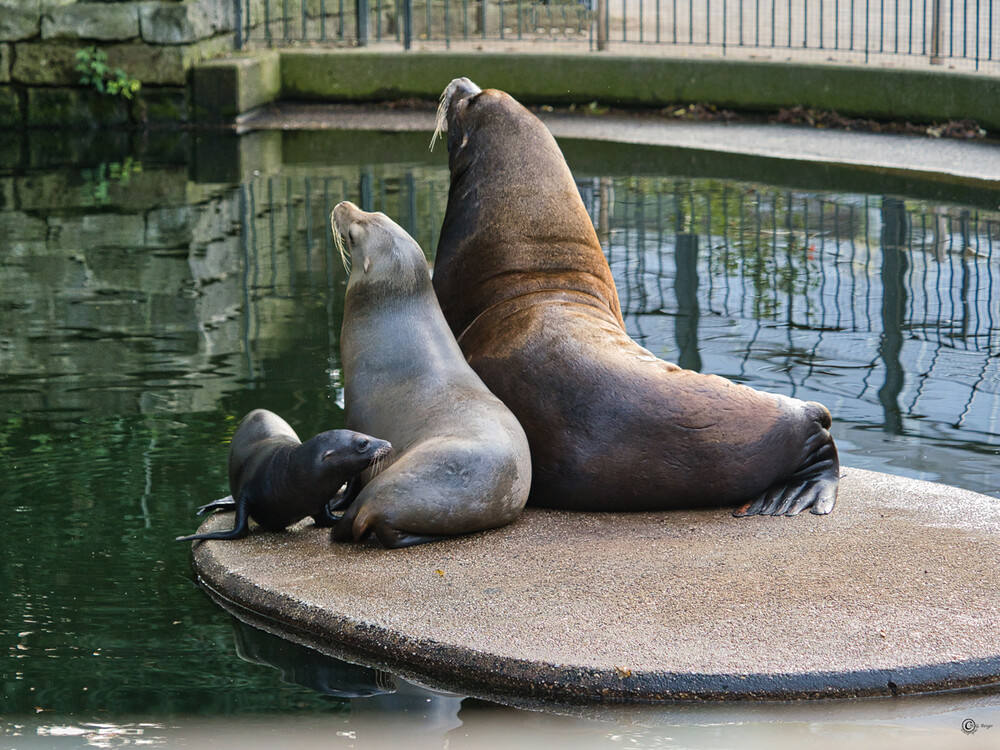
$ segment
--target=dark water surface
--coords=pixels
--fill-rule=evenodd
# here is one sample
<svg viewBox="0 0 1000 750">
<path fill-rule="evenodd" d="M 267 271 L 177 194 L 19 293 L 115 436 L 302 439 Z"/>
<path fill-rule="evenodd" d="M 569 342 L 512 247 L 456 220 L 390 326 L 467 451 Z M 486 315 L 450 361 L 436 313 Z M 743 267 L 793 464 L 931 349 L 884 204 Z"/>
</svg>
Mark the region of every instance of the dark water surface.
<svg viewBox="0 0 1000 750">
<path fill-rule="evenodd" d="M 242 139 L 181 134 L 69 136 L 41 133 L 0 147 L 0 438 L 2 549 L 0 741 L 12 747 L 180 741 L 167 730 L 182 716 L 193 737 L 211 736 L 216 718 L 240 713 L 252 727 L 255 714 L 310 717 L 297 731 L 333 714 L 335 723 L 316 725 L 326 744 L 357 739 L 358 730 L 391 739 L 411 732 L 436 748 L 457 726 L 481 726 L 477 742 L 494 743 L 491 720 L 514 721 L 509 710 L 424 692 L 388 674 L 306 658 L 231 621 L 191 581 L 188 546 L 172 539 L 196 529 L 195 507 L 227 493 L 225 463 L 228 439 L 241 415 L 258 406 L 279 412 L 304 436 L 343 425 L 338 345 L 345 275 L 331 242 L 327 216 L 341 198 L 387 213 L 415 236 L 431 260 L 447 199 L 446 156 L 426 153 L 426 135 L 261 133 Z M 843 464 L 943 482 L 1000 497 L 1000 217 L 997 194 L 826 169 L 813 174 L 738 160 L 694 163 L 682 154 L 572 141 L 563 144 L 616 276 L 629 333 L 656 354 L 690 367 L 829 406 Z M 523 732 L 593 744 L 726 746 L 735 724 L 763 722 L 761 741 L 815 737 L 817 725 L 877 726 L 911 740 L 932 703 L 899 703 L 842 718 L 799 707 L 791 714 L 714 714 L 677 719 L 702 730 L 678 729 L 667 716 L 647 713 L 630 735 L 617 724 L 546 723 L 535 714 L 514 714 Z M 960 742 L 962 710 L 999 718 L 992 701 L 965 703 L 963 697 L 929 711 Z"/>
</svg>

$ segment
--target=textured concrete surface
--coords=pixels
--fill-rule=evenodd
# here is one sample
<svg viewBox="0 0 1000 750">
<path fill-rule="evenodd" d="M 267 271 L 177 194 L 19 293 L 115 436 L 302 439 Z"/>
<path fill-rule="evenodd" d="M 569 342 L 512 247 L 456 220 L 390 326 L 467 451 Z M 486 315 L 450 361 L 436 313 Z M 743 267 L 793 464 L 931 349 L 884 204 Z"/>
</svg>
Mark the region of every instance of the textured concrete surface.
<svg viewBox="0 0 1000 750">
<path fill-rule="evenodd" d="M 518 701 L 605 702 L 683 699 L 795 698 L 898 694 L 1000 683 L 1000 500 L 940 485 L 847 468 L 838 505 L 831 516 L 735 519 L 727 510 L 649 514 L 582 514 L 529 509 L 515 524 L 499 530 L 393 552 L 365 544 L 330 544 L 328 532 L 306 524 L 282 534 L 255 533 L 242 541 L 194 543 L 193 563 L 202 584 L 243 618 L 323 650 L 472 695 Z M 208 518 L 201 530 L 228 526 L 233 516 Z"/>
</svg>

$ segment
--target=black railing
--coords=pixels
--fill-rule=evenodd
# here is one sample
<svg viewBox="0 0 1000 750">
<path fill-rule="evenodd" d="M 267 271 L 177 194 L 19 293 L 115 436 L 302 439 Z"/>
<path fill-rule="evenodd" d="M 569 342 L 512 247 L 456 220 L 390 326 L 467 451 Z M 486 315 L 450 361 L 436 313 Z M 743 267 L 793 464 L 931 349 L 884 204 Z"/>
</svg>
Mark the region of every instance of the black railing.
<svg viewBox="0 0 1000 750">
<path fill-rule="evenodd" d="M 396 42 L 408 48 L 415 42 L 440 42 L 447 46 L 492 41 L 549 41 L 548 50 L 629 50 L 643 54 L 677 54 L 696 53 L 768 55 L 772 58 L 821 61 L 933 64 L 995 72 L 1000 58 L 1000 8 L 995 0 L 237 0 L 238 44 L 275 46 L 304 43 L 357 44 Z"/>
</svg>

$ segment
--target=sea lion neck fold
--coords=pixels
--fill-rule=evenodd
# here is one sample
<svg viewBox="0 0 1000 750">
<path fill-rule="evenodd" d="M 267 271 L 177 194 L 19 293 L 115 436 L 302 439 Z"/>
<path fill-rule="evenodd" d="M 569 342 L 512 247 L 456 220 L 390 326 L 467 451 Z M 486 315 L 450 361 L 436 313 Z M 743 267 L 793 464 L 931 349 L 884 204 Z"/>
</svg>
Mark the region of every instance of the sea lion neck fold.
<svg viewBox="0 0 1000 750">
<path fill-rule="evenodd" d="M 449 241 L 439 243 L 435 261 L 434 289 L 455 335 L 460 337 L 482 309 L 533 290 L 569 290 L 591 294 L 607 312 L 608 319 L 624 329 L 617 292 L 594 228 L 571 173 L 556 142 L 547 128 L 519 103 L 504 92 L 488 89 L 475 93 L 469 87 L 454 82 L 446 113 L 452 179 L 442 233 Z M 466 291 L 476 288 L 475 299 Z"/>
</svg>

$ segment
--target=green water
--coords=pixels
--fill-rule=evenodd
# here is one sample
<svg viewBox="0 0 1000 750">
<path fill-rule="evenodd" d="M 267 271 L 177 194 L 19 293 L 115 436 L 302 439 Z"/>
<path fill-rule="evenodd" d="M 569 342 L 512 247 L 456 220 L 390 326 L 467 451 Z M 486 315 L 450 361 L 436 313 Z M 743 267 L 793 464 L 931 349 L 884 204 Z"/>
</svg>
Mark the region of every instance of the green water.
<svg viewBox="0 0 1000 750">
<path fill-rule="evenodd" d="M 64 136 L 39 133 L 0 150 L 0 442 L 3 586 L 0 613 L 3 658 L 0 722 L 11 748 L 30 735 L 43 744 L 60 723 L 156 724 L 142 736 L 180 741 L 163 728 L 181 719 L 194 737 L 214 736 L 216 717 L 336 716 L 337 727 L 351 733 L 353 717 L 387 712 L 402 733 L 413 716 L 411 704 L 445 706 L 432 745 L 448 732 L 458 705 L 395 682 L 396 702 L 322 695 L 313 677 L 279 675 L 282 658 L 250 660 L 240 629 L 192 583 L 187 546 L 172 539 L 197 528 L 196 507 L 227 493 L 225 466 L 228 439 L 242 414 L 261 406 L 283 415 L 303 436 L 342 426 L 338 340 L 345 275 L 329 238 L 328 211 L 343 197 L 388 213 L 416 237 L 431 257 L 448 193 L 444 154 L 426 155 L 426 136 L 264 134 L 243 140 L 186 134 Z M 1000 225 L 996 197 L 949 192 L 931 184 L 868 184 L 848 173 L 772 174 L 777 186 L 747 181 L 752 164 L 697 163 L 636 148 L 563 144 L 610 258 L 631 335 L 661 356 L 760 387 L 827 403 L 844 464 L 936 480 L 995 495 L 1000 489 L 1000 400 L 996 355 L 1000 352 Z M 962 705 L 984 723 L 997 712 L 991 699 L 971 704 L 955 701 L 881 713 L 866 703 L 864 722 L 901 721 L 911 740 L 912 716 L 942 715 L 938 727 L 964 741 L 953 714 Z M 804 727 L 862 721 L 857 715 L 725 713 L 683 719 L 696 725 L 793 721 Z M 533 714 L 514 714 L 529 737 L 582 733 L 586 743 L 613 742 L 614 726 L 538 723 Z M 466 727 L 479 725 L 482 742 L 495 742 L 493 718 L 509 714 L 468 700 L 462 710 Z M 668 746 L 669 720 L 646 713 L 637 742 Z M 725 746 L 733 732 L 677 731 L 698 746 Z M 101 733 L 91 727 L 64 740 L 83 744 Z M 332 667 L 323 684 L 354 679 Z"/>
</svg>

